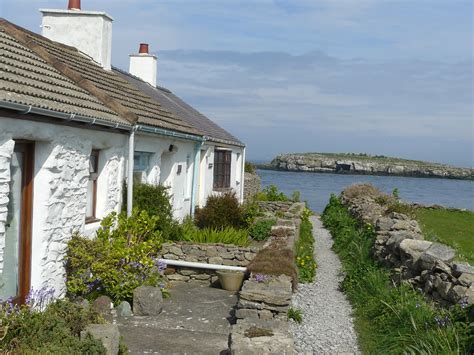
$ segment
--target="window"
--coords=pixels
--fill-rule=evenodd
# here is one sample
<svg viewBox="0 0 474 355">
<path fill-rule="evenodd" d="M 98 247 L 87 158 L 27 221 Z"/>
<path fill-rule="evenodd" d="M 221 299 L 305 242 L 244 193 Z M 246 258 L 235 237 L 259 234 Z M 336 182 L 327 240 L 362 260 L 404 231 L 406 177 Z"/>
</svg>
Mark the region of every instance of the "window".
<svg viewBox="0 0 474 355">
<path fill-rule="evenodd" d="M 134 170 L 133 179 L 134 183 L 138 184 L 141 183 L 146 182 L 146 174 L 149 168 L 150 164 L 150 158 L 152 154 L 153 153 L 145 152 L 135 152 L 134 155 Z"/>
<path fill-rule="evenodd" d="M 213 184 L 214 189 L 224 189 L 230 187 L 231 163 L 231 151 L 227 150 L 222 150 L 216 149 L 214 153 L 214 186 Z"/>
<path fill-rule="evenodd" d="M 99 154 L 99 150 L 92 150 L 90 157 L 89 164 L 89 179 L 87 193 L 86 216 L 86 222 L 92 222 L 97 220 L 96 215 L 97 188 L 98 170 Z"/>
</svg>

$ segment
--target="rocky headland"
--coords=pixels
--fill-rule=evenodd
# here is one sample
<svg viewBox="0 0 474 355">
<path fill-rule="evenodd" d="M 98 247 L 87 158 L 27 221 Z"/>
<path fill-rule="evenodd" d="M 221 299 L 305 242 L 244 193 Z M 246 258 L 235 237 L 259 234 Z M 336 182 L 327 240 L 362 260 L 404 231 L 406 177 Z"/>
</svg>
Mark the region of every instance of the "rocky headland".
<svg viewBox="0 0 474 355">
<path fill-rule="evenodd" d="M 355 154 L 345 153 L 341 154 L 331 153 L 305 153 L 303 154 L 282 154 L 273 159 L 270 164 L 259 165 L 259 168 L 277 170 L 308 172 L 329 173 L 363 174 L 366 175 L 390 175 L 399 176 L 422 177 L 445 178 L 451 179 L 474 180 L 474 169 L 455 167 L 443 164 L 381 156 L 374 156 L 363 154 Z"/>
</svg>

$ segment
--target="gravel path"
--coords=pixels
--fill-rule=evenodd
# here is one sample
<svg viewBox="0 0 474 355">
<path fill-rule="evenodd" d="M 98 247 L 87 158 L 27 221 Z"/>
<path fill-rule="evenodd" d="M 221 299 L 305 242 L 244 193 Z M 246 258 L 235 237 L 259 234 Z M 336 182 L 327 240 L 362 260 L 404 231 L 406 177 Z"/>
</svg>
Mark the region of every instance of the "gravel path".
<svg viewBox="0 0 474 355">
<path fill-rule="evenodd" d="M 338 288 L 341 278 L 340 274 L 341 264 L 339 258 L 331 249 L 333 243 L 330 233 L 323 227 L 319 217 L 310 217 L 313 224 L 313 232 L 315 239 L 315 258 L 318 265 L 316 276 L 316 281 L 310 284 L 300 284 L 297 292 L 292 301 L 293 307 L 301 309 L 303 313 L 303 322 L 299 325 L 293 322 L 289 323 L 294 335 L 296 352 L 301 353 L 333 354 L 348 353 L 359 353 L 356 336 L 351 315 L 353 309 L 345 296 Z"/>
</svg>

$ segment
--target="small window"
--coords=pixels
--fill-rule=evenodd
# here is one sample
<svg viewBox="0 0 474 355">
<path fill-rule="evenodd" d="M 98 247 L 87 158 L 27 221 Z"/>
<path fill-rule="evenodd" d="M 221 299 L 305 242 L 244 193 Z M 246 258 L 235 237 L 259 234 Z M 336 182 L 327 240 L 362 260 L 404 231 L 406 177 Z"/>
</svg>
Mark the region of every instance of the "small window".
<svg viewBox="0 0 474 355">
<path fill-rule="evenodd" d="M 99 150 L 92 150 L 90 157 L 89 164 L 89 177 L 87 193 L 86 216 L 86 222 L 92 222 L 97 220 L 96 215 L 97 193 L 98 166 L 99 160 Z"/>
<path fill-rule="evenodd" d="M 223 189 L 230 188 L 231 163 L 231 151 L 225 150 L 220 150 L 216 149 L 214 153 L 214 183 L 213 185 L 214 189 Z"/>
<path fill-rule="evenodd" d="M 153 153 L 145 152 L 135 152 L 134 155 L 134 171 L 141 171 L 143 172 L 148 170 L 150 163 L 150 158 L 152 154 Z"/>
</svg>

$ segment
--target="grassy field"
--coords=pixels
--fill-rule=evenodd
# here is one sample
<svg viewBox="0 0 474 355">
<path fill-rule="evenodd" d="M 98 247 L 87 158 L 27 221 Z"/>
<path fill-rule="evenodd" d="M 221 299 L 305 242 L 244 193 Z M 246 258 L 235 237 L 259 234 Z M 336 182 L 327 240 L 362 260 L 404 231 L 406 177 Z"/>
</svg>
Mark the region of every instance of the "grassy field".
<svg viewBox="0 0 474 355">
<path fill-rule="evenodd" d="M 474 266 L 474 212 L 443 209 L 438 209 L 420 208 L 415 211 L 415 215 L 425 235 L 426 239 L 434 241 L 438 241 L 451 246 L 457 250 L 459 259 L 467 261 Z"/>
</svg>

